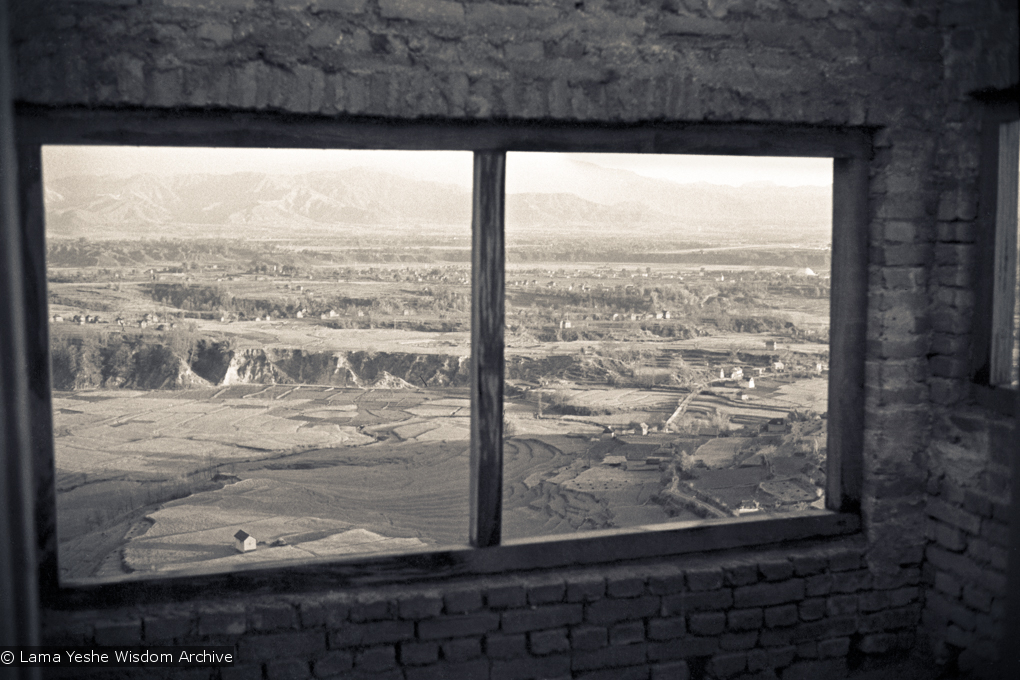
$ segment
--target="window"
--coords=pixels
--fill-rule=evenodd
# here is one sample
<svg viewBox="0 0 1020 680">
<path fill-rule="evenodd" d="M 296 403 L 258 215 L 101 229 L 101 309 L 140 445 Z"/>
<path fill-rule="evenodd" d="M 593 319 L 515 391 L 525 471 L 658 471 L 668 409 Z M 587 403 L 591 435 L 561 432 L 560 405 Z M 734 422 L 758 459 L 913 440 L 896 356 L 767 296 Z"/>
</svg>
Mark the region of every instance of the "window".
<svg viewBox="0 0 1020 680">
<path fill-rule="evenodd" d="M 1020 163 L 1020 123 L 1015 102 L 1001 102 L 993 95 L 987 105 L 982 138 L 982 168 L 979 216 L 980 231 L 975 262 L 975 278 L 977 291 L 974 313 L 973 373 L 977 397 L 980 402 L 1006 413 L 1012 414 L 1017 392 L 1020 349 L 1020 277 L 1018 273 L 1018 224 L 1017 203 L 1020 181 L 1017 174 Z"/>
<path fill-rule="evenodd" d="M 705 125 L 592 127 L 561 125 L 440 125 L 432 123 L 381 124 L 370 121 L 327 121 L 256 115 L 230 116 L 87 111 L 57 112 L 26 107 L 19 110 L 19 135 L 27 262 L 44 262 L 42 148 L 47 145 L 114 144 L 157 146 L 442 150 L 473 152 L 470 400 L 469 547 L 444 546 L 418 552 L 346 559 L 320 557 L 289 566 L 273 562 L 271 569 L 286 569 L 289 586 L 302 581 L 363 583 L 389 579 L 436 578 L 459 573 L 480 573 L 641 558 L 855 532 L 860 501 L 867 251 L 866 247 L 868 134 L 859 131 L 763 125 Z M 833 159 L 830 361 L 828 387 L 828 446 L 825 502 L 827 509 L 776 517 L 699 519 L 540 537 L 504 538 L 502 517 L 504 392 L 505 246 L 503 225 L 508 154 L 535 151 L 812 157 Z M 37 266 L 27 310 L 32 334 L 46 340 L 32 347 L 31 373 L 37 378 L 38 397 L 31 402 L 35 420 L 40 538 L 43 545 L 41 572 L 44 598 L 60 598 L 62 606 L 110 597 L 168 597 L 192 587 L 239 587 L 264 581 L 269 567 L 153 581 L 127 574 L 112 584 L 82 588 L 82 581 L 60 581 L 57 556 L 51 390 L 48 381 L 48 325 L 43 267 Z"/>
</svg>

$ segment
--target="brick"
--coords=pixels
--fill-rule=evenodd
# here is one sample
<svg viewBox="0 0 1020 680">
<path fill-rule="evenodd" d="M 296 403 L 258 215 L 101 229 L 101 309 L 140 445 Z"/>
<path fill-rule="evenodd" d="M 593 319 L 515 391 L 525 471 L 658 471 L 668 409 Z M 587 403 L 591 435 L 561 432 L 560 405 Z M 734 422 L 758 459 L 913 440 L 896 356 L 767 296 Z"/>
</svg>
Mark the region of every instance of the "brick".
<svg viewBox="0 0 1020 680">
<path fill-rule="evenodd" d="M 935 588 L 940 591 L 946 594 L 951 598 L 955 599 L 959 597 L 962 589 L 962 585 L 958 579 L 953 575 L 947 572 L 938 572 L 935 576 Z"/>
<path fill-rule="evenodd" d="M 395 647 L 391 645 L 386 645 L 382 646 L 372 647 L 357 652 L 355 656 L 355 667 L 360 670 L 371 672 L 376 672 L 395 667 L 396 663 Z"/>
<path fill-rule="evenodd" d="M 745 652 L 732 652 L 715 655 L 709 663 L 709 667 L 714 676 L 721 678 L 726 678 L 734 676 L 742 671 L 746 668 L 747 657 Z"/>
<path fill-rule="evenodd" d="M 358 622 L 375 621 L 382 620 L 393 619 L 395 614 L 395 605 L 388 600 L 381 599 L 379 600 L 369 600 L 358 602 L 351 606 L 349 617 L 351 621 Z"/>
<path fill-rule="evenodd" d="M 682 592 L 684 585 L 684 576 L 682 572 L 678 573 L 648 577 L 648 589 L 652 594 L 661 595 L 677 593 Z"/>
<path fill-rule="evenodd" d="M 727 613 L 727 625 L 730 630 L 755 630 L 761 627 L 763 619 L 763 612 L 761 608 L 732 610 Z M 797 612 L 794 607 L 794 614 Z"/>
<path fill-rule="evenodd" d="M 329 647 L 338 648 L 400 642 L 415 639 L 415 626 L 413 621 L 398 620 L 400 621 L 382 621 L 359 624 L 349 623 L 330 633 L 329 638 Z"/>
<path fill-rule="evenodd" d="M 434 642 L 404 642 L 399 645 L 399 657 L 401 665 L 409 666 L 430 664 L 436 662 L 439 657 L 439 645 Z"/>
<path fill-rule="evenodd" d="M 589 578 L 587 579 L 572 581 L 568 581 L 566 587 L 566 598 L 568 602 L 590 602 L 602 599 L 605 596 L 606 586 L 605 578 Z"/>
<path fill-rule="evenodd" d="M 583 606 L 579 604 L 564 604 L 562 605 L 551 605 L 525 610 L 515 610 L 503 612 L 501 616 L 501 630 L 506 633 L 525 632 L 533 630 L 539 630 L 580 623 L 583 617 Z"/>
<path fill-rule="evenodd" d="M 484 646 L 486 655 L 490 658 L 495 659 L 503 659 L 520 657 L 526 654 L 526 636 L 522 634 L 507 635 L 498 633 L 489 633 L 484 639 L 485 641 Z"/>
<path fill-rule="evenodd" d="M 955 552 L 959 552 L 964 550 L 966 546 L 966 538 L 964 532 L 959 528 L 939 522 L 935 522 L 934 533 L 934 537 L 937 543 L 947 549 Z"/>
<path fill-rule="evenodd" d="M 832 617 L 855 613 L 857 611 L 858 599 L 856 595 L 839 595 L 829 597 L 826 602 L 826 614 Z"/>
<path fill-rule="evenodd" d="M 295 628 L 297 623 L 297 611 L 293 605 L 285 603 L 255 605 L 249 608 L 247 613 L 249 629 L 262 631 Z"/>
<path fill-rule="evenodd" d="M 214 22 L 207 22 L 200 25 L 196 31 L 196 37 L 203 40 L 207 40 L 221 47 L 226 45 L 233 41 L 233 29 L 230 25 Z"/>
<path fill-rule="evenodd" d="M 566 584 L 562 581 L 556 581 L 554 582 L 541 584 L 528 587 L 527 592 L 527 600 L 529 604 L 534 605 L 563 602 L 566 591 Z"/>
<path fill-rule="evenodd" d="M 764 618 L 766 626 L 770 628 L 785 626 L 789 626 L 797 623 L 799 616 L 798 605 L 789 604 L 766 608 L 764 611 Z M 813 600 L 806 600 L 799 605 L 803 608 L 806 604 L 808 607 Z M 821 616 L 820 612 L 816 618 Z"/>
<path fill-rule="evenodd" d="M 682 636 L 686 633 L 685 617 L 679 615 L 678 617 L 660 618 L 651 619 L 648 623 L 648 638 L 656 641 L 676 639 Z"/>
<path fill-rule="evenodd" d="M 464 661 L 478 657 L 482 655 L 481 638 L 459 638 L 441 643 L 440 648 L 444 659 L 454 662 Z"/>
<path fill-rule="evenodd" d="M 851 593 L 867 589 L 871 587 L 871 574 L 866 568 L 861 570 L 844 572 L 833 574 L 832 579 L 832 592 L 837 593 Z"/>
<path fill-rule="evenodd" d="M 818 642 L 818 653 L 821 658 L 844 657 L 848 654 L 850 645 L 850 637 L 840 637 L 838 638 L 832 638 Z"/>
<path fill-rule="evenodd" d="M 836 617 L 829 617 L 813 622 L 800 624 L 794 631 L 792 641 L 797 642 L 822 639 L 830 637 L 853 635 L 857 629 L 857 618 L 851 615 Z"/>
<path fill-rule="evenodd" d="M 686 661 L 672 661 L 670 662 L 657 664 L 651 668 L 651 680 L 690 680 L 691 677 L 690 670 Z"/>
<path fill-rule="evenodd" d="M 430 618 L 437 616 L 442 612 L 444 603 L 443 598 L 434 595 L 428 596 L 423 595 L 400 600 L 397 604 L 398 617 L 402 619 L 416 620 Z"/>
<path fill-rule="evenodd" d="M 467 20 L 472 27 L 484 28 L 492 26 L 522 28 L 526 27 L 529 21 L 529 12 L 525 7 L 507 6 L 488 2 L 477 4 L 470 4 L 466 6 Z"/>
<path fill-rule="evenodd" d="M 859 553 L 851 551 L 839 551 L 829 556 L 829 571 L 834 572 L 854 570 L 859 568 L 861 564 L 861 558 Z"/>
<path fill-rule="evenodd" d="M 311 5 L 312 11 L 316 13 L 324 11 L 351 14 L 360 14 L 364 12 L 365 6 L 367 0 L 311 0 Z"/>
<path fill-rule="evenodd" d="M 691 612 L 726 609 L 733 605 L 733 594 L 728 588 L 720 590 L 695 593 L 681 593 L 662 597 L 663 615 L 683 614 Z"/>
<path fill-rule="evenodd" d="M 845 659 L 816 660 L 799 661 L 787 667 L 782 676 L 782 680 L 817 680 L 821 678 L 832 679 L 846 677 L 847 669 Z"/>
<path fill-rule="evenodd" d="M 928 515 L 975 535 L 980 533 L 981 523 L 981 517 L 956 506 L 950 504 L 938 498 L 929 498 L 926 507 L 926 511 Z"/>
<path fill-rule="evenodd" d="M 421 22 L 452 23 L 461 23 L 465 19 L 463 4 L 441 0 L 433 0 L 427 3 L 422 3 L 415 0 L 379 0 L 380 16 L 387 19 L 400 19 Z"/>
<path fill-rule="evenodd" d="M 797 657 L 803 659 L 818 659 L 818 649 L 817 642 L 810 641 L 808 642 L 803 642 L 797 645 Z"/>
<path fill-rule="evenodd" d="M 220 680 L 263 680 L 263 664 L 236 664 L 232 666 L 221 667 L 220 672 Z"/>
<path fill-rule="evenodd" d="M 648 660 L 653 661 L 664 661 L 709 656 L 719 651 L 718 637 L 709 637 L 689 636 L 677 641 L 653 643 L 648 644 Z"/>
<path fill-rule="evenodd" d="M 644 593 L 645 584 L 643 578 L 631 577 L 613 578 L 611 577 L 607 579 L 607 586 L 606 590 L 609 597 L 616 598 L 630 598 L 639 596 Z"/>
<path fill-rule="evenodd" d="M 692 569 L 686 571 L 686 577 L 687 587 L 692 591 L 707 591 L 719 589 L 723 586 L 723 574 L 721 569 Z"/>
<path fill-rule="evenodd" d="M 192 630 L 192 621 L 190 617 L 180 616 L 160 616 L 156 617 L 145 617 L 143 621 L 144 637 L 146 642 L 152 643 L 157 642 L 169 643 L 175 640 L 189 636 Z"/>
<path fill-rule="evenodd" d="M 571 643 L 573 649 L 587 650 L 597 649 L 608 645 L 608 632 L 607 628 L 600 626 L 577 626 L 569 630 Z"/>
<path fill-rule="evenodd" d="M 726 626 L 726 615 L 722 612 L 711 612 L 707 613 L 692 614 L 688 620 L 688 627 L 691 632 L 697 635 L 717 635 L 723 632 Z"/>
<path fill-rule="evenodd" d="M 477 660 L 454 662 L 446 662 L 433 666 L 404 669 L 404 680 L 432 680 L 436 678 L 442 678 L 446 680 L 489 680 L 489 662 L 484 659 L 475 659 Z"/>
<path fill-rule="evenodd" d="M 588 623 L 603 625 L 625 620 L 644 618 L 658 614 L 660 610 L 660 601 L 658 597 L 647 597 L 618 600 L 605 600 L 585 605 L 585 619 Z"/>
<path fill-rule="evenodd" d="M 479 590 L 473 589 L 460 590 L 445 592 L 443 598 L 445 612 L 448 614 L 461 614 L 473 612 L 482 608 L 482 594 Z"/>
<path fill-rule="evenodd" d="M 305 628 L 319 626 L 333 627 L 346 620 L 349 614 L 349 607 L 346 603 L 331 601 L 323 602 L 302 602 L 299 606 L 299 617 L 301 626 Z"/>
<path fill-rule="evenodd" d="M 614 626 L 609 630 L 609 639 L 611 645 L 631 644 L 645 640 L 645 627 L 643 621 L 628 621 Z"/>
<path fill-rule="evenodd" d="M 861 651 L 866 654 L 883 654 L 893 649 L 896 641 L 896 636 L 888 633 L 878 633 L 863 636 L 858 646 Z"/>
<path fill-rule="evenodd" d="M 648 680 L 649 674 L 649 669 L 644 663 L 636 666 L 621 667 L 583 672 L 572 676 L 577 680 Z M 561 680 L 567 680 L 566 677 Z"/>
<path fill-rule="evenodd" d="M 990 590 L 994 592 L 1001 591 L 1005 586 L 1005 576 L 980 567 L 972 560 L 966 556 L 950 552 L 938 546 L 929 545 L 925 553 L 929 562 L 935 569 L 949 571 L 960 577 L 963 582 L 982 583 Z"/>
<path fill-rule="evenodd" d="M 312 662 L 312 670 L 314 675 L 319 678 L 325 678 L 337 675 L 349 671 L 353 668 L 353 654 L 348 651 L 330 651 Z"/>
<path fill-rule="evenodd" d="M 240 635 L 246 631 L 246 617 L 244 611 L 239 609 L 200 613 L 198 625 L 199 634 L 203 636 L 210 635 Z"/>
<path fill-rule="evenodd" d="M 754 647 L 758 639 L 758 631 L 747 631 L 749 632 L 731 633 L 725 633 L 719 637 L 720 648 L 724 650 L 746 650 Z"/>
<path fill-rule="evenodd" d="M 656 27 L 662 35 L 718 36 L 730 35 L 738 29 L 731 23 L 718 20 L 691 16 L 680 16 L 669 14 L 664 14 L 658 17 Z"/>
<path fill-rule="evenodd" d="M 770 560 L 757 563 L 759 570 L 766 581 L 778 581 L 785 580 L 793 576 L 794 568 L 793 564 L 788 560 Z"/>
<path fill-rule="evenodd" d="M 418 628 L 418 638 L 423 640 L 458 637 L 475 635 L 495 630 L 500 626 L 500 615 L 492 612 L 484 612 L 475 614 L 451 616 L 421 621 L 417 624 Z M 521 632 L 529 629 L 513 630 L 508 630 L 504 627 L 504 632 Z M 526 611 L 519 614 L 531 614 L 534 612 Z"/>
<path fill-rule="evenodd" d="M 827 564 L 827 560 L 819 556 L 809 555 L 799 556 L 795 555 L 791 558 L 794 568 L 794 574 L 797 576 L 808 576 L 818 574 L 824 571 Z"/>
<path fill-rule="evenodd" d="M 964 508 L 968 511 L 984 518 L 988 518 L 992 516 L 992 504 L 989 498 L 972 490 L 968 489 L 965 493 Z"/>
<path fill-rule="evenodd" d="M 763 649 L 752 649 L 747 652 L 747 671 L 754 673 L 771 668 L 769 653 Z"/>
<path fill-rule="evenodd" d="M 571 646 L 567 634 L 567 628 L 560 628 L 558 629 L 532 632 L 528 634 L 529 644 L 530 649 L 533 654 L 541 656 L 558 652 L 564 652 L 569 651 Z"/>
<path fill-rule="evenodd" d="M 595 650 L 578 650 L 573 653 L 571 663 L 571 670 L 578 671 L 611 668 L 634 665 L 644 663 L 646 659 L 646 653 L 645 646 L 640 644 L 611 646 Z"/>
<path fill-rule="evenodd" d="M 570 677 L 571 671 L 571 658 L 563 654 L 543 657 L 526 657 L 514 659 L 493 661 L 491 665 L 491 677 L 503 680 L 530 680 L 534 678 L 551 678 Z"/>
<path fill-rule="evenodd" d="M 739 608 L 773 605 L 796 601 L 803 599 L 805 594 L 805 583 L 803 579 L 794 578 L 784 582 L 774 583 L 767 583 L 738 587 L 734 589 L 734 605 Z"/>
<path fill-rule="evenodd" d="M 1005 523 L 987 519 L 982 522 L 981 536 L 994 545 L 1001 547 L 1008 547 L 1009 543 L 1009 527 Z"/>
<path fill-rule="evenodd" d="M 758 565 L 753 563 L 741 564 L 731 565 L 723 568 L 725 584 L 729 586 L 736 586 L 749 585 L 757 582 L 759 577 L 758 570 Z"/>
<path fill-rule="evenodd" d="M 863 633 L 868 633 L 916 627 L 919 619 L 920 608 L 917 604 L 904 607 L 884 610 L 879 612 L 858 617 L 858 632 Z M 965 616 L 961 620 L 967 622 L 974 622 L 973 614 L 964 607 L 960 606 L 959 611 Z M 933 593 L 933 598 L 939 595 Z"/>
<path fill-rule="evenodd" d="M 142 639 L 142 623 L 140 619 L 124 621 L 97 621 L 94 626 L 96 644 L 103 646 L 127 646 L 140 644 Z"/>
<path fill-rule="evenodd" d="M 812 576 L 805 579 L 805 594 L 810 597 L 826 595 L 831 592 L 832 586 L 832 574 L 821 574 L 816 576 Z"/>
<path fill-rule="evenodd" d="M 797 648 L 791 644 L 786 646 L 770 648 L 766 650 L 768 654 L 769 664 L 772 668 L 782 668 L 792 663 L 796 656 Z"/>
<path fill-rule="evenodd" d="M 278 659 L 269 661 L 266 665 L 266 676 L 268 680 L 305 680 L 309 674 L 309 662 L 301 659 Z"/>
<path fill-rule="evenodd" d="M 963 601 L 966 605 L 983 612 L 989 612 L 991 608 L 992 596 L 988 591 L 973 584 L 968 584 L 962 588 Z"/>
<path fill-rule="evenodd" d="M 521 607 L 526 604 L 526 591 L 522 585 L 506 585 L 490 588 L 486 592 L 486 602 L 489 608 L 495 609 L 514 608 Z"/>
<path fill-rule="evenodd" d="M 326 636 L 322 631 L 310 630 L 298 632 L 278 633 L 263 635 L 252 635 L 242 638 L 238 644 L 238 659 L 244 661 L 248 660 L 265 662 L 273 659 L 299 656 L 309 658 L 320 652 L 326 651 Z"/>
</svg>

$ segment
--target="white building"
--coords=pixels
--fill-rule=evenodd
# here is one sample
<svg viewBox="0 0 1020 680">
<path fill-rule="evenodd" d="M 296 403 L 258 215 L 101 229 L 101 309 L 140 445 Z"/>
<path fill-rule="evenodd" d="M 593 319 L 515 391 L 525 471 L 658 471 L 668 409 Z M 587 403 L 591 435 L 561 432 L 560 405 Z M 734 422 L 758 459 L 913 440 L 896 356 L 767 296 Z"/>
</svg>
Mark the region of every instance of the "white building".
<svg viewBox="0 0 1020 680">
<path fill-rule="evenodd" d="M 238 551 L 242 553 L 253 551 L 256 549 L 257 545 L 256 539 L 243 530 L 239 530 L 234 534 L 235 542 L 235 546 Z"/>
</svg>

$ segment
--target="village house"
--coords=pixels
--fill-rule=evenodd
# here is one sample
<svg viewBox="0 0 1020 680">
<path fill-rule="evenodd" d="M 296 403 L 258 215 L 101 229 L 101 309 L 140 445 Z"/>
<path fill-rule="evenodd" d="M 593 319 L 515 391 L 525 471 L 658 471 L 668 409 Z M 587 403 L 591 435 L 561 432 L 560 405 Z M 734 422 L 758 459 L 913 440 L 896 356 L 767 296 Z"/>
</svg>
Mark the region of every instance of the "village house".
<svg viewBox="0 0 1020 680">
<path fill-rule="evenodd" d="M 238 552 L 244 553 L 256 550 L 257 542 L 255 538 L 243 530 L 238 530 L 234 535 L 234 545 Z"/>
</svg>

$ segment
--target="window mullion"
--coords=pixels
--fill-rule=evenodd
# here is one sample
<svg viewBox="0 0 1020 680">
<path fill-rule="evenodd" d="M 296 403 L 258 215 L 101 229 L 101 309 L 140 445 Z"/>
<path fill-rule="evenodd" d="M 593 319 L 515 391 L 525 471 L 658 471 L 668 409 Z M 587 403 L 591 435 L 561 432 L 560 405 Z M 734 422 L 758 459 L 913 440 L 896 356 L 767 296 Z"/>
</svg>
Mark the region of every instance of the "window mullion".
<svg viewBox="0 0 1020 680">
<path fill-rule="evenodd" d="M 502 482 L 502 452 L 504 361 L 504 213 L 505 152 L 484 151 L 474 153 L 472 240 L 472 283 L 471 362 L 470 541 L 474 547 L 498 546 L 501 538 Z"/>
<path fill-rule="evenodd" d="M 836 158 L 833 162 L 832 274 L 830 300 L 830 370 L 828 390 L 828 428 L 826 505 L 831 510 L 858 513 L 862 496 L 863 474 L 864 384 L 865 380 L 864 358 L 867 332 L 868 249 L 868 198 L 869 174 L 868 161 L 862 158 Z"/>
<path fill-rule="evenodd" d="M 1020 120 L 999 125 L 998 182 L 995 227 L 994 286 L 992 297 L 991 369 L 990 384 L 1008 386 L 1012 383 L 1013 318 L 1014 320 L 1017 256 L 1017 220 L 1018 148 L 1020 144 Z"/>
</svg>

